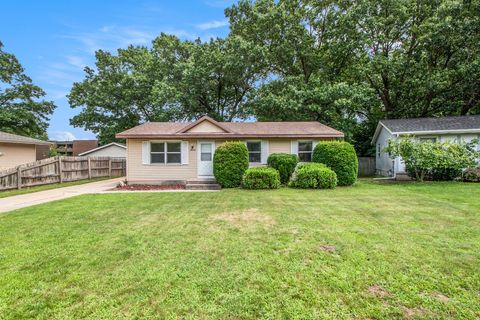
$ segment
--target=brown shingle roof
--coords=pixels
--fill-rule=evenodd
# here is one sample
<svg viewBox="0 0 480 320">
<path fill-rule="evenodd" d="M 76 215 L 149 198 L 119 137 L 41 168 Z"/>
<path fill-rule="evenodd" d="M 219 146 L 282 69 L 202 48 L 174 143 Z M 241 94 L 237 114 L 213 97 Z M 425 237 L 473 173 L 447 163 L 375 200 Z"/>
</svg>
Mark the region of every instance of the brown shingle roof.
<svg viewBox="0 0 480 320">
<path fill-rule="evenodd" d="M 37 145 L 51 145 L 51 143 L 49 142 L 36 139 L 19 135 L 4 132 L 0 131 L 0 142 L 9 143 Z"/>
<path fill-rule="evenodd" d="M 219 133 L 182 132 L 184 128 L 193 128 L 192 123 L 154 122 L 148 122 L 120 133 L 115 136 L 118 138 L 216 138 L 252 138 L 259 137 L 278 138 L 282 137 L 287 138 L 344 137 L 343 133 L 320 123 L 312 121 L 308 122 L 219 122 L 207 117 L 203 117 L 194 123 L 199 123 L 207 120 L 231 132 Z"/>
</svg>

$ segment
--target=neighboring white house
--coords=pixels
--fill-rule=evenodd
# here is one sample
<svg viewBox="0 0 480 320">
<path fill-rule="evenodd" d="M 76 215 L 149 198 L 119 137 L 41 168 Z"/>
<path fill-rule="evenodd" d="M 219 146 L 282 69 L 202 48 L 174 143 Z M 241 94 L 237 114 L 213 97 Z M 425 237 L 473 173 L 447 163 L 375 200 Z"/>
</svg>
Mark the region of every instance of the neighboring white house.
<svg viewBox="0 0 480 320">
<path fill-rule="evenodd" d="M 118 143 L 113 142 L 93 149 L 79 154 L 79 156 L 104 157 L 107 157 L 126 158 L 126 151 L 127 147 L 125 145 Z"/>
<path fill-rule="evenodd" d="M 470 142 L 475 139 L 480 139 L 480 114 L 473 116 L 461 116 L 434 118 L 393 119 L 385 120 L 380 120 L 371 143 L 376 146 L 376 171 L 378 175 L 395 177 L 405 173 L 405 166 L 403 160 L 399 157 L 392 159 L 388 154 L 383 151 L 388 144 L 388 140 L 397 138 L 403 136 L 414 136 L 420 140 L 446 141 L 463 142 Z M 480 145 L 477 146 L 480 152 Z"/>
</svg>

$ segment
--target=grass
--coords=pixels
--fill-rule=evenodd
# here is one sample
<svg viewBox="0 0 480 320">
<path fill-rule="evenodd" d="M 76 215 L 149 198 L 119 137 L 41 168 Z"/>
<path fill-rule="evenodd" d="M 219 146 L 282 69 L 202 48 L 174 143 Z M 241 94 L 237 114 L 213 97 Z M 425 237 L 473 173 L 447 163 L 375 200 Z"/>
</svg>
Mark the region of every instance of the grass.
<svg viewBox="0 0 480 320">
<path fill-rule="evenodd" d="M 100 178 L 95 178 L 88 180 L 89 179 L 69 182 L 49 184 L 45 185 L 30 187 L 25 187 L 21 189 L 17 189 L 4 191 L 0 191 L 0 198 L 3 198 L 18 195 L 31 193 L 48 190 L 78 185 L 110 179 L 110 177 L 102 177 Z"/>
<path fill-rule="evenodd" d="M 287 319 L 383 319 L 401 318 L 442 319 L 480 318 L 480 188 L 479 184 L 437 183 L 381 184 L 365 180 L 351 187 L 315 191 L 287 189 L 271 191 L 224 190 L 217 193 L 150 193 L 87 195 L 15 211 L 0 217 L 0 318 L 107 319 L 135 318 L 234 319 L 282 318 Z"/>
</svg>

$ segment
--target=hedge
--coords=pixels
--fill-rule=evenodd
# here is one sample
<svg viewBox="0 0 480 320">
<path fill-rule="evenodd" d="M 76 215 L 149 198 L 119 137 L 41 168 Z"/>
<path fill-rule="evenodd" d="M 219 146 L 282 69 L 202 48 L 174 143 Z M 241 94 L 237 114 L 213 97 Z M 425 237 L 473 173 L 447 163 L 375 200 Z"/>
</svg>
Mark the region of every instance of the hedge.
<svg viewBox="0 0 480 320">
<path fill-rule="evenodd" d="M 343 186 L 351 185 L 356 182 L 358 174 L 358 159 L 354 147 L 349 143 L 342 141 L 329 141 L 327 142 L 322 142 L 318 143 L 314 150 L 312 158 L 312 162 L 322 163 L 333 170 L 336 174 L 338 179 L 338 185 Z"/>
<path fill-rule="evenodd" d="M 335 172 L 323 164 L 317 163 L 303 163 L 298 165 L 295 171 L 291 181 L 290 186 L 298 188 L 328 189 L 332 189 L 336 187 L 337 183 L 337 176 Z"/>
<path fill-rule="evenodd" d="M 293 173 L 298 162 L 298 157 L 295 155 L 284 153 L 274 153 L 269 156 L 267 160 L 267 164 L 278 171 L 280 175 L 280 180 L 282 184 L 286 184 L 289 182 L 290 178 Z"/>
<path fill-rule="evenodd" d="M 249 165 L 248 152 L 246 145 L 240 142 L 227 142 L 217 147 L 215 151 L 213 161 L 213 170 L 216 181 L 224 188 L 232 188 L 241 186 L 243 176 Z"/>
<path fill-rule="evenodd" d="M 276 189 L 280 187 L 280 174 L 276 169 L 267 167 L 254 167 L 246 170 L 244 175 L 242 184 L 244 188 L 249 189 Z"/>
</svg>

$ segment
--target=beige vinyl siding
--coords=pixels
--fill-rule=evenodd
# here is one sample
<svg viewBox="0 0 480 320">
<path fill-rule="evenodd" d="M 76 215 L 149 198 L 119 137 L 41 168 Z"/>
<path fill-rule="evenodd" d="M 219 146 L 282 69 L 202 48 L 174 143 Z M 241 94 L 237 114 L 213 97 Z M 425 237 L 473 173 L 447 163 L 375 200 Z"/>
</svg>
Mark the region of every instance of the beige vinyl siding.
<svg viewBox="0 0 480 320">
<path fill-rule="evenodd" d="M 223 129 L 207 121 L 203 121 L 203 122 L 193 127 L 186 132 L 195 133 L 220 133 L 225 132 Z"/>
<path fill-rule="evenodd" d="M 36 160 L 36 150 L 35 145 L 20 144 L 8 143 L 0 143 L 0 169 L 12 168 L 19 165 L 37 161 Z"/>
<path fill-rule="evenodd" d="M 153 183 L 168 180 L 182 180 L 195 179 L 197 176 L 197 161 L 196 140 L 189 140 L 189 153 L 188 157 L 189 161 L 188 165 L 174 164 L 142 164 L 142 144 L 143 140 L 137 139 L 127 139 L 127 180 L 131 183 Z M 193 152 L 191 148 L 192 144 L 196 147 Z"/>
<path fill-rule="evenodd" d="M 286 153 L 290 154 L 291 152 L 291 140 L 279 139 L 275 139 L 273 140 L 269 140 L 269 154 L 276 153 Z"/>
<path fill-rule="evenodd" d="M 146 140 L 138 139 L 127 139 L 127 180 L 131 183 L 139 183 L 150 184 L 158 183 L 169 180 L 182 180 L 197 179 L 197 143 L 202 140 L 215 142 L 216 148 L 227 141 L 224 139 L 219 140 L 210 139 L 188 140 L 189 146 L 188 164 L 184 165 L 177 164 L 173 165 L 157 164 L 142 164 L 142 142 Z M 268 155 L 275 153 L 291 153 L 291 139 L 268 139 Z M 250 140 L 266 140 L 265 139 L 247 139 Z M 266 164 L 255 164 L 255 166 L 261 166 Z M 321 139 L 324 140 L 331 140 L 329 139 Z"/>
</svg>

